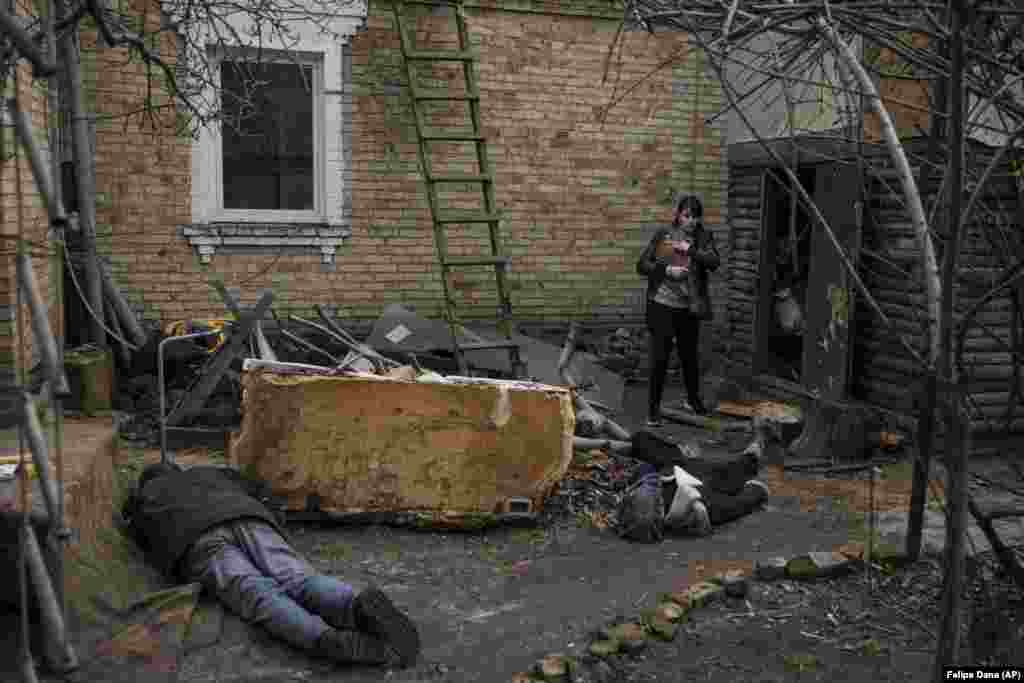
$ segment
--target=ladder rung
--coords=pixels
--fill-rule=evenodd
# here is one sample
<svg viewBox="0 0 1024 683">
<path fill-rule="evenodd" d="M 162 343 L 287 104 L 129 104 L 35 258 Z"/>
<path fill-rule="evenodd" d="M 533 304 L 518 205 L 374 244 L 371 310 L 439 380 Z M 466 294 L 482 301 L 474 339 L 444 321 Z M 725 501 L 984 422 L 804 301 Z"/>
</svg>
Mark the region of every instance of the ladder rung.
<svg viewBox="0 0 1024 683">
<path fill-rule="evenodd" d="M 454 223 L 490 223 L 500 221 L 501 215 L 496 212 L 491 213 L 480 211 L 460 211 L 454 210 L 452 211 L 440 212 L 435 218 L 435 223 L 451 224 Z"/>
<path fill-rule="evenodd" d="M 521 346 L 519 343 L 511 341 L 506 341 L 502 342 L 490 342 L 463 344 L 459 344 L 458 348 L 463 351 L 487 350 L 502 349 L 517 349 Z"/>
<path fill-rule="evenodd" d="M 423 101 L 477 101 L 481 98 L 478 93 L 458 93 L 454 94 L 445 90 L 422 90 L 414 88 L 412 92 L 413 99 Z"/>
<path fill-rule="evenodd" d="M 490 257 L 474 257 L 448 258 L 443 261 L 443 267 L 464 267 L 467 266 L 496 265 L 506 266 L 510 261 L 509 256 L 492 256 Z"/>
<path fill-rule="evenodd" d="M 470 130 L 459 130 L 455 129 L 448 131 L 425 128 L 421 134 L 422 139 L 428 141 L 468 141 L 481 142 L 487 139 L 482 133 Z"/>
<path fill-rule="evenodd" d="M 493 182 L 493 177 L 489 174 L 441 174 L 433 175 L 428 176 L 427 180 L 433 182 L 458 183 L 487 182 Z"/>
<path fill-rule="evenodd" d="M 405 56 L 407 60 L 420 61 L 439 61 L 470 62 L 476 59 L 475 53 L 471 51 L 457 50 L 414 50 L 407 52 Z"/>
</svg>

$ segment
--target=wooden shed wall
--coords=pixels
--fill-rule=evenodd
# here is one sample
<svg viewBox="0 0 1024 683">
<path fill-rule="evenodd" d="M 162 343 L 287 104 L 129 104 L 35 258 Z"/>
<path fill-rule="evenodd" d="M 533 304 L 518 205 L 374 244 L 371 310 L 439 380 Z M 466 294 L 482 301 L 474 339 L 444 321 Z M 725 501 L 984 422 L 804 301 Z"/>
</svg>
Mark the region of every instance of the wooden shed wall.
<svg viewBox="0 0 1024 683">
<path fill-rule="evenodd" d="M 855 297 L 853 358 L 850 397 L 908 415 L 915 414 L 921 375 L 901 340 L 923 353 L 925 301 L 921 282 L 919 250 L 901 197 L 890 194 L 900 189 L 888 156 L 876 148 L 866 159 L 875 173 L 868 185 L 868 203 L 858 267 L 862 278 L 892 326 L 886 327 L 859 297 Z M 1011 434 L 1024 434 L 1024 405 L 1018 405 L 1013 388 L 1021 382 L 1014 376 L 1009 347 L 1020 348 L 1019 331 L 1015 330 L 1012 298 L 1008 289 L 986 303 L 977 318 L 987 329 L 972 326 L 965 338 L 964 370 L 975 416 L 973 424 L 978 443 Z M 751 371 L 756 348 L 755 321 L 761 246 L 761 178 L 769 162 L 748 160 L 730 164 L 729 205 L 731 253 L 728 269 L 728 342 L 725 348 L 732 366 L 741 371 Z M 1016 180 L 1004 166 L 994 177 L 972 222 L 968 225 L 961 254 L 961 271 L 957 283 L 957 321 L 993 284 L 1008 264 L 1024 256 L 1020 217 L 1022 210 Z M 994 152 L 982 146 L 971 146 L 968 156 L 968 179 L 977 179 Z M 929 177 L 921 184 L 926 210 L 931 210 L 941 177 Z M 925 140 L 907 145 L 908 154 L 920 179 L 920 163 L 926 152 Z M 1000 224 L 1014 237 L 1008 244 L 998 242 Z"/>
<path fill-rule="evenodd" d="M 754 351 L 756 347 L 755 332 L 760 263 L 761 226 L 762 177 L 764 166 L 735 165 L 730 168 L 728 198 L 730 256 L 727 265 L 727 283 L 726 328 L 724 353 L 740 372 L 749 372 L 753 369 Z"/>
</svg>

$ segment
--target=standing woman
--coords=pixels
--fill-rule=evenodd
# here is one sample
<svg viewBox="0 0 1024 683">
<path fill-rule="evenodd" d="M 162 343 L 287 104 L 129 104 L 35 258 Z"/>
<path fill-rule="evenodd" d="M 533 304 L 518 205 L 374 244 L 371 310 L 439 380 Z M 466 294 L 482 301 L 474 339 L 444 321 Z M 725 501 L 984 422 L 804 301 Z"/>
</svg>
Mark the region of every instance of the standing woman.
<svg viewBox="0 0 1024 683">
<path fill-rule="evenodd" d="M 708 291 L 708 275 L 719 267 L 720 259 L 713 237 L 703 226 L 703 207 L 697 196 L 685 195 L 678 200 L 675 207 L 671 229 L 661 228 L 655 234 L 637 262 L 637 272 L 648 278 L 646 301 L 646 323 L 649 331 L 651 371 L 649 385 L 648 427 L 661 426 L 661 404 L 670 356 L 674 341 L 681 363 L 689 403 L 695 413 L 704 415 L 708 412 L 701 399 L 698 349 L 700 322 L 712 316 Z"/>
</svg>

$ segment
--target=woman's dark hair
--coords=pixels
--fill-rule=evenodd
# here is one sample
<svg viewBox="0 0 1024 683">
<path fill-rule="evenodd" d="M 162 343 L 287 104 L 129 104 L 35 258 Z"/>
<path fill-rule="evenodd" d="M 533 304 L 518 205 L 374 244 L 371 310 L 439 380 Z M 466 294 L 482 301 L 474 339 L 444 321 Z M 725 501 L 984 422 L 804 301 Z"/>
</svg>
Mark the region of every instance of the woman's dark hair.
<svg viewBox="0 0 1024 683">
<path fill-rule="evenodd" d="M 694 220 L 698 229 L 703 227 L 703 207 L 699 198 L 695 195 L 690 194 L 681 196 L 676 203 L 674 215 L 674 225 L 678 225 L 678 216 L 685 209 Z"/>
</svg>

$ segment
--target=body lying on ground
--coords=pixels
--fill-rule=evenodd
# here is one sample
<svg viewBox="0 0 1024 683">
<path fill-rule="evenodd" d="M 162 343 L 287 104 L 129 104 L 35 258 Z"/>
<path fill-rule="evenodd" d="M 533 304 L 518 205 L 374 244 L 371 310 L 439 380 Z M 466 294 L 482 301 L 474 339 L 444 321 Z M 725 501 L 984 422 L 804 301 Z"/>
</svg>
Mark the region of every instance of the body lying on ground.
<svg viewBox="0 0 1024 683">
<path fill-rule="evenodd" d="M 358 594 L 347 583 L 319 573 L 292 548 L 280 523 L 266 503 L 265 486 L 245 479 L 233 469 L 210 466 L 195 467 L 184 470 L 167 463 L 147 466 L 123 509 L 130 533 L 151 560 L 172 579 L 199 583 L 238 616 L 296 647 L 340 663 L 409 666 L 418 656 L 420 644 L 417 628 L 378 588 L 371 587 Z"/>
<path fill-rule="evenodd" d="M 755 478 L 759 470 L 758 458 L 750 455 L 739 455 L 726 458 L 680 458 L 680 447 L 649 432 L 642 431 L 633 436 L 631 454 L 643 462 L 633 482 L 627 491 L 619 508 L 619 534 L 625 538 L 643 542 L 659 542 L 666 531 L 706 536 L 717 526 L 749 514 L 759 507 L 768 496 L 768 487 Z"/>
</svg>

